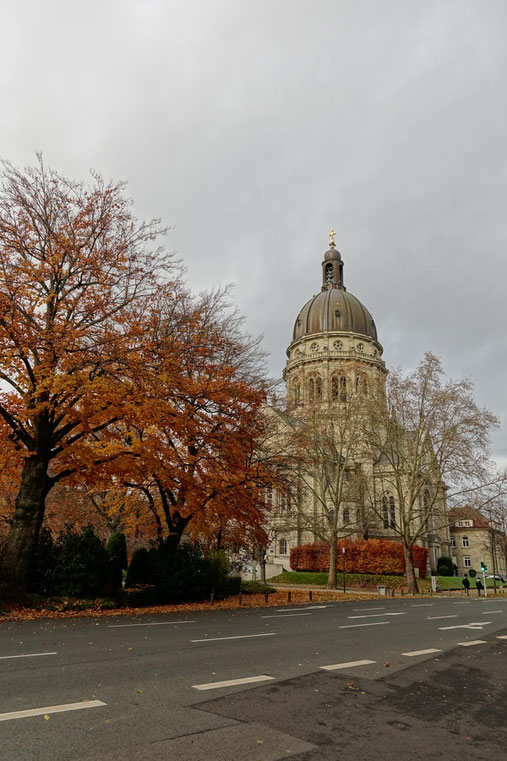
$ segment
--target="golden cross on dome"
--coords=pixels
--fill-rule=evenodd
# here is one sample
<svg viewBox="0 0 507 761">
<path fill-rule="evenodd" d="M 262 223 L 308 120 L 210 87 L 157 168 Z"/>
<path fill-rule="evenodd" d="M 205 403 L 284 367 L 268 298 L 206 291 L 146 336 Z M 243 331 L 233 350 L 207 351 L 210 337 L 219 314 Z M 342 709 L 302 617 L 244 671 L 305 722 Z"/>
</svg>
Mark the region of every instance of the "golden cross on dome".
<svg viewBox="0 0 507 761">
<path fill-rule="evenodd" d="M 330 242 L 330 246 L 334 246 L 335 244 L 335 233 L 334 229 L 331 229 L 329 233 Z"/>
</svg>

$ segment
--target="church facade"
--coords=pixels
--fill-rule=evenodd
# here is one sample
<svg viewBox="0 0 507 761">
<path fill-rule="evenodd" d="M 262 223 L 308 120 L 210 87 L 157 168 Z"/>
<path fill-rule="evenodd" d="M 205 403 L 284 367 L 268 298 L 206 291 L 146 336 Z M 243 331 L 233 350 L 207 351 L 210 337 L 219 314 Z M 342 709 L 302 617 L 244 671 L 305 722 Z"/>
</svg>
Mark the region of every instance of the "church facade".
<svg viewBox="0 0 507 761">
<path fill-rule="evenodd" d="M 387 372 L 372 313 L 345 287 L 343 259 L 335 244 L 332 230 L 329 247 L 321 264 L 322 276 L 321 290 L 303 306 L 296 318 L 283 375 L 286 387 L 286 409 L 280 415 L 280 428 L 296 428 L 304 415 L 311 415 L 316 422 L 326 419 L 331 427 L 353 405 L 364 415 L 368 414 L 368 398 L 385 398 Z M 370 454 L 368 448 L 357 446 L 348 449 L 349 462 L 344 470 L 346 481 L 341 497 L 336 503 L 338 537 L 354 539 L 381 538 L 399 540 L 396 523 L 401 517 L 396 493 L 385 489 L 385 464 Z M 290 551 L 293 547 L 324 540 L 319 525 L 332 511 L 325 505 L 325 517 L 321 508 L 325 499 L 314 485 L 320 476 L 316 476 L 312 484 L 306 479 L 293 479 L 293 488 L 278 491 L 269 489 L 266 496 L 269 508 L 269 545 L 266 559 L 290 569 Z M 428 547 L 428 570 L 435 569 L 439 556 L 451 554 L 449 530 L 442 517 L 446 512 L 445 491 L 435 507 L 435 520 L 430 519 L 418 543 Z M 361 439 L 361 433 L 355 432 L 356 438 Z"/>
</svg>

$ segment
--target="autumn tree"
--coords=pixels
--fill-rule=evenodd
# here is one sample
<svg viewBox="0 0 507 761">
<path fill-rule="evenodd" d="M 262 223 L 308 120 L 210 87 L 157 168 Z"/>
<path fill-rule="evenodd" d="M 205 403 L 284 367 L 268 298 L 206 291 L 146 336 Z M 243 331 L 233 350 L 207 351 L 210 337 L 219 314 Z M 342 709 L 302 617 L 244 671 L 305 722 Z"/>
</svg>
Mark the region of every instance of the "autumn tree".
<svg viewBox="0 0 507 761">
<path fill-rule="evenodd" d="M 15 447 L 21 469 L 13 519 L 3 563 L 4 584 L 10 584 L 10 594 L 22 593 L 26 588 L 27 575 L 44 514 L 46 496 L 54 485 L 82 468 L 89 468 L 116 456 L 115 440 L 110 441 L 106 434 L 136 400 L 136 383 L 128 369 L 136 364 L 136 354 L 143 341 L 144 316 L 153 296 L 163 290 L 169 300 L 171 291 L 170 279 L 178 277 L 173 261 L 153 244 L 161 231 L 157 222 L 139 223 L 134 217 L 122 184 L 107 183 L 94 172 L 89 185 L 73 182 L 45 166 L 40 155 L 38 165 L 21 170 L 4 161 L 0 190 L 0 378 L 3 382 L 0 394 L 0 436 Z"/>
<path fill-rule="evenodd" d="M 448 525 L 447 501 L 451 500 L 455 503 L 465 496 L 483 489 L 490 482 L 489 437 L 497 422 L 495 416 L 475 402 L 471 381 L 445 379 L 440 359 L 428 352 L 415 370 L 405 375 L 400 370 L 390 371 L 386 394 L 372 398 L 367 423 L 366 434 L 377 463 L 375 470 L 374 491 L 370 491 L 369 502 L 379 522 L 397 534 L 403 546 L 409 593 L 417 593 L 417 585 L 412 556 L 412 547 L 428 535 L 443 529 Z"/>
<path fill-rule="evenodd" d="M 156 524 L 159 539 L 169 540 L 177 547 L 184 532 L 193 537 L 216 535 L 219 546 L 226 535 L 237 541 L 248 532 L 259 530 L 263 520 L 261 485 L 268 477 L 268 469 L 260 454 L 259 442 L 264 434 L 266 422 L 262 412 L 268 386 L 265 379 L 264 360 L 258 341 L 244 332 L 242 318 L 230 305 L 226 290 L 194 296 L 185 293 L 176 303 L 160 303 L 149 331 L 144 332 L 143 375 L 139 378 L 142 400 L 125 418 L 125 437 L 129 440 L 131 455 L 125 483 L 132 489 L 137 489 Z"/>
</svg>

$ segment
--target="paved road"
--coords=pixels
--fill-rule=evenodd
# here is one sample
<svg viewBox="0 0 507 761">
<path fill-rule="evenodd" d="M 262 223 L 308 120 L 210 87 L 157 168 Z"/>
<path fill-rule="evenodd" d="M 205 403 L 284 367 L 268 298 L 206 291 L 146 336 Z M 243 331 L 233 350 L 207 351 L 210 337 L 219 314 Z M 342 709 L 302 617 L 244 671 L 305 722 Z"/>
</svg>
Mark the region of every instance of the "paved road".
<svg viewBox="0 0 507 761">
<path fill-rule="evenodd" d="M 301 699 L 315 680 L 336 687 L 361 678 L 371 685 L 395 678 L 417 693 L 418 669 L 431 669 L 443 685 L 442 659 L 454 658 L 459 674 L 479 657 L 487 659 L 484 672 L 493 684 L 502 665 L 505 670 L 507 646 L 507 599 L 482 599 L 353 601 L 293 608 L 217 611 L 186 615 L 68 619 L 61 621 L 5 623 L 0 627 L 0 758 L 4 761 L 37 761 L 168 759 L 274 759 L 309 753 L 308 759 L 332 758 L 311 733 L 294 731 L 299 727 L 292 714 L 296 707 L 311 722 L 313 709 L 305 712 Z M 269 704 L 273 688 L 284 698 L 272 704 L 273 723 L 266 722 L 262 709 Z M 490 700 L 493 715 L 500 699 L 493 689 L 485 693 L 482 675 L 481 700 Z M 460 687 L 451 680 L 452 668 L 446 678 L 458 706 Z M 241 717 L 229 709 L 236 704 L 244 706 Z M 382 758 L 377 753 L 366 755 L 363 747 L 363 758 Z M 383 709 L 397 696 L 386 696 Z M 345 742 L 346 729 L 342 726 L 338 733 Z M 502 756 L 474 756 L 498 761 Z"/>
</svg>

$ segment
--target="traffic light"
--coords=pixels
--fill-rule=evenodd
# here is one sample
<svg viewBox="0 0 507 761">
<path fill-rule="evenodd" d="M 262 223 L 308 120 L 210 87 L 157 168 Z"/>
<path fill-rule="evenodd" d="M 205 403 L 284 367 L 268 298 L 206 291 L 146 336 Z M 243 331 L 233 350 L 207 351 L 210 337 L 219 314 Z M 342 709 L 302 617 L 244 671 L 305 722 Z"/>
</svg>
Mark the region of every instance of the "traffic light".
<svg viewBox="0 0 507 761">
<path fill-rule="evenodd" d="M 487 570 L 487 566 L 482 560 L 481 562 L 481 572 L 485 572 Z"/>
</svg>

